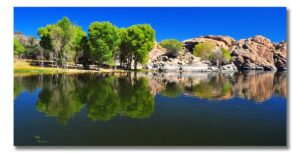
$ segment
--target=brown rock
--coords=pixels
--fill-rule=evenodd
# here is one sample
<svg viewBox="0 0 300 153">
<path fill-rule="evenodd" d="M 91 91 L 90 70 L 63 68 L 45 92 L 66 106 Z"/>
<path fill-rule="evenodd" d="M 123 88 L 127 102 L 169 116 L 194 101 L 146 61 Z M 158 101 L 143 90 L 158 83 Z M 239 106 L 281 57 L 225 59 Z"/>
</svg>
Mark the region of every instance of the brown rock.
<svg viewBox="0 0 300 153">
<path fill-rule="evenodd" d="M 16 37 L 24 47 L 31 46 L 35 46 L 39 45 L 39 41 L 35 38 L 30 36 L 25 36 L 23 33 L 19 32 L 15 32 L 14 35 L 14 37 Z"/>
<path fill-rule="evenodd" d="M 223 36 L 219 35 L 217 36 L 209 35 L 207 36 L 203 36 L 195 38 L 190 39 L 183 41 L 185 47 L 188 51 L 192 51 L 192 50 L 196 44 L 206 42 L 214 43 L 216 45 L 216 49 L 224 48 L 228 49 L 232 46 L 235 41 L 234 39 L 228 36 Z"/>
<path fill-rule="evenodd" d="M 288 69 L 287 68 L 287 42 L 285 41 L 283 42 L 278 43 L 280 44 L 274 44 L 275 49 L 274 54 L 274 63 L 277 68 L 277 69 L 282 70 Z"/>
<path fill-rule="evenodd" d="M 275 49 L 273 43 L 268 39 L 262 36 L 257 36 L 246 39 L 243 39 L 236 42 L 233 45 L 230 49 L 232 53 L 231 54 L 233 57 L 233 61 L 236 66 L 240 69 L 257 70 L 276 70 L 276 68 L 274 64 L 273 53 Z"/>
</svg>

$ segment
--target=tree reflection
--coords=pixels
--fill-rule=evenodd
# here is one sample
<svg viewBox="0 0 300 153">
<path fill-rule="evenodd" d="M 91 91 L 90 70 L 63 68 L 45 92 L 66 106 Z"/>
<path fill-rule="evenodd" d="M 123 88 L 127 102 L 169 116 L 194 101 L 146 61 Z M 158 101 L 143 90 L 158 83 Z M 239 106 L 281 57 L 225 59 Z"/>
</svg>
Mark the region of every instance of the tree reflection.
<svg viewBox="0 0 300 153">
<path fill-rule="evenodd" d="M 84 103 L 80 100 L 79 95 L 75 92 L 76 86 L 75 78 L 73 77 L 67 77 L 66 75 L 62 75 L 61 77 L 50 78 L 46 79 L 44 85 L 43 84 L 43 89 L 39 95 L 39 99 L 37 103 L 37 109 L 38 111 L 43 112 L 48 116 L 56 117 L 63 125 L 67 124 L 67 121 L 72 117 L 84 107 Z"/>
<path fill-rule="evenodd" d="M 24 77 L 22 76 L 16 76 L 14 79 L 14 98 L 24 91 L 32 92 L 37 89 L 41 89 L 38 98 L 36 105 L 37 110 L 44 113 L 48 116 L 57 118 L 61 124 L 66 125 L 70 118 L 74 117 L 79 112 L 85 108 L 87 109 L 87 117 L 93 121 L 109 121 L 118 116 L 122 116 L 135 119 L 142 119 L 150 117 L 154 110 L 154 97 L 158 92 L 162 96 L 175 98 L 183 94 L 211 100 L 216 100 L 222 102 L 222 100 L 237 97 L 253 100 L 255 102 L 264 102 L 273 95 L 277 95 L 286 97 L 287 93 L 287 73 L 236 73 L 232 75 L 218 74 L 202 74 L 192 75 L 187 77 L 182 75 L 173 74 L 167 75 L 151 75 L 142 73 L 134 74 L 129 73 L 120 75 L 110 74 L 89 74 L 67 75 L 41 75 Z"/>
<path fill-rule="evenodd" d="M 94 121 L 99 121 L 97 120 L 103 121 L 107 121 L 116 116 L 119 110 L 120 104 L 120 100 L 117 93 L 114 89 L 114 88 L 116 84 L 116 79 L 111 76 L 103 78 L 99 78 L 98 80 L 93 80 L 93 82 L 89 81 L 88 87 L 89 87 L 87 97 L 88 95 L 88 103 L 87 107 L 88 111 L 88 118 L 89 118 Z"/>
<path fill-rule="evenodd" d="M 141 119 L 145 118 L 150 117 L 150 116 L 154 110 L 154 96 L 151 94 L 147 79 L 143 77 L 136 80 L 132 83 L 131 81 L 124 81 L 127 79 L 123 79 L 120 81 L 119 96 L 121 100 L 122 98 L 122 102 L 121 104 L 123 115 L 127 116 L 131 118 Z"/>
<path fill-rule="evenodd" d="M 218 76 L 214 76 L 209 79 L 201 81 L 197 84 L 191 86 L 188 90 L 195 96 L 207 99 L 224 99 L 231 98 L 233 93 L 232 90 L 232 85 L 229 79 L 222 75 L 216 75 Z"/>
<path fill-rule="evenodd" d="M 169 82 L 165 85 L 165 89 L 160 92 L 160 94 L 166 97 L 175 98 L 179 96 L 183 93 L 184 89 L 183 85 L 173 82 L 169 83 Z"/>
</svg>

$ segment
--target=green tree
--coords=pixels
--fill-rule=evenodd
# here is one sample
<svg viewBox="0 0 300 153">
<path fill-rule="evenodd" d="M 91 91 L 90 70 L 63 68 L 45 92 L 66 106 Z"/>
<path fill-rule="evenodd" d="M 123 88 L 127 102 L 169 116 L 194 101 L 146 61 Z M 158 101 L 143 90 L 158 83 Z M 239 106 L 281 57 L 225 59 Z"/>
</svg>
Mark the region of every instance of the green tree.
<svg viewBox="0 0 300 153">
<path fill-rule="evenodd" d="M 78 59 L 81 57 L 87 57 L 87 50 L 88 52 L 87 45 L 87 38 L 86 34 L 82 29 L 80 26 L 74 26 L 74 30 L 75 34 L 74 44 L 73 46 L 75 50 L 75 58 L 74 60 L 76 65 L 78 63 Z"/>
<path fill-rule="evenodd" d="M 54 26 L 50 29 L 49 34 L 51 41 L 51 46 L 53 47 L 54 53 L 54 58 L 56 62 L 57 67 L 59 62 L 59 61 L 63 61 L 60 59 L 62 58 L 61 54 L 63 45 L 63 31 L 60 27 L 56 26 Z M 62 62 L 61 64 L 63 64 Z"/>
<path fill-rule="evenodd" d="M 109 65 L 114 65 L 114 61 L 113 61 L 115 53 L 116 53 L 119 48 L 120 42 L 120 38 L 118 30 L 118 28 L 110 23 L 111 22 L 93 22 L 89 27 L 88 32 L 90 48 L 93 55 L 96 59 L 94 60 L 98 60 L 98 65 L 103 64 L 103 62 L 104 62 Z"/>
<path fill-rule="evenodd" d="M 54 59 L 53 54 L 53 48 L 50 36 L 50 31 L 53 26 L 54 25 L 47 25 L 46 27 L 42 27 L 38 29 L 38 34 L 40 38 L 39 44 L 41 48 L 38 48 L 38 50 L 39 50 L 42 57 L 44 58 L 44 56 L 50 60 L 53 61 L 53 60 L 57 61 L 57 59 Z"/>
<path fill-rule="evenodd" d="M 62 35 L 62 49 L 60 55 L 61 62 L 64 67 L 66 63 L 73 60 L 75 55 L 75 51 L 73 48 L 73 43 L 75 39 L 75 29 L 73 24 L 69 20 L 67 17 L 64 17 L 56 23 L 57 26 L 61 28 L 63 32 Z"/>
<path fill-rule="evenodd" d="M 149 56 L 149 52 L 153 49 L 155 42 L 155 32 L 153 28 L 148 24 L 141 24 L 137 25 L 134 25 L 128 28 L 127 31 L 126 44 L 128 48 L 128 50 L 130 50 L 133 57 L 129 57 L 129 58 L 133 58 L 134 62 L 134 68 L 137 69 L 137 64 L 140 63 L 145 64 L 148 60 Z M 129 59 L 130 62 L 129 63 L 131 67 L 131 60 L 133 59 Z"/>
<path fill-rule="evenodd" d="M 14 38 L 14 54 L 16 55 L 21 59 L 23 54 L 25 53 L 25 49 L 22 44 L 21 44 L 17 38 Z"/>
<path fill-rule="evenodd" d="M 196 45 L 195 46 L 193 50 L 193 54 L 198 57 L 201 57 L 201 59 L 206 60 L 208 59 L 210 54 L 215 50 L 216 46 L 216 45 L 210 42 L 202 42 L 204 43 L 200 43 Z"/>
<path fill-rule="evenodd" d="M 176 57 L 178 54 L 182 49 L 183 44 L 179 41 L 175 39 L 166 39 L 168 40 L 164 40 L 161 42 L 160 43 L 161 46 L 166 49 L 167 53 L 168 56 L 172 56 Z"/>
<path fill-rule="evenodd" d="M 75 56 L 75 51 L 73 48 L 75 37 L 75 30 L 74 26 L 69 20 L 66 16 L 54 24 L 48 25 L 44 27 L 39 28 L 38 33 L 41 38 L 40 44 L 43 49 L 48 50 L 53 53 L 54 58 L 58 66 L 58 64 L 64 66 L 66 65 L 68 61 L 72 61 L 74 56 Z"/>
<path fill-rule="evenodd" d="M 129 49 L 128 42 L 129 44 L 128 39 L 128 33 L 126 28 L 123 28 L 119 29 L 119 32 L 121 40 L 120 47 L 120 54 L 119 59 L 120 57 L 120 62 L 121 66 L 124 66 L 124 64 L 127 64 L 127 67 L 128 69 L 131 64 L 131 60 L 130 62 L 131 58 L 132 60 L 133 52 Z"/>
</svg>

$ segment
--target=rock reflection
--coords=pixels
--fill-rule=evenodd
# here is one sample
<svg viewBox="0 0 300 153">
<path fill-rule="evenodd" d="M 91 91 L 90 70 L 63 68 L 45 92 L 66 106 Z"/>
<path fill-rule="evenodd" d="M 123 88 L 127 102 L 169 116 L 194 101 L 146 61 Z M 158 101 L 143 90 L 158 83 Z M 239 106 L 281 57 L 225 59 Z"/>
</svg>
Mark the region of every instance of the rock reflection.
<svg viewBox="0 0 300 153">
<path fill-rule="evenodd" d="M 222 100 L 238 97 L 251 100 L 255 102 L 263 102 L 274 95 L 287 97 L 287 72 L 281 72 L 274 73 L 270 72 L 247 72 L 231 73 L 212 73 L 143 73 L 85 74 L 59 75 L 42 75 L 23 77 L 25 76 L 16 76 L 14 79 L 14 98 L 24 91 L 32 92 L 36 89 L 41 89 L 36 106 L 37 110 L 44 113 L 48 116 L 57 118 L 61 124 L 66 125 L 71 118 L 83 109 L 87 108 L 87 117 L 93 121 L 108 121 L 115 117 L 120 116 L 136 119 L 142 119 L 150 117 L 154 110 L 154 99 L 155 95 L 159 94 L 166 97 L 175 98 L 181 95 L 192 96 L 215 101 L 222 102 Z"/>
<path fill-rule="evenodd" d="M 150 84 L 150 88 L 153 94 L 159 93 L 164 96 L 170 97 L 174 97 L 174 95 L 169 96 L 169 95 L 164 93 L 167 91 L 174 90 L 174 92 L 177 90 L 182 91 L 183 94 L 197 97 L 212 100 L 223 100 L 238 97 L 251 100 L 255 102 L 263 102 L 270 98 L 272 95 L 276 95 L 286 97 L 287 95 L 287 72 L 276 72 L 278 73 L 270 72 L 239 72 L 237 73 L 196 73 L 182 74 L 178 73 L 158 74 L 154 74 L 152 73 L 147 75 L 153 83 Z M 171 83 L 173 87 L 168 87 Z"/>
</svg>

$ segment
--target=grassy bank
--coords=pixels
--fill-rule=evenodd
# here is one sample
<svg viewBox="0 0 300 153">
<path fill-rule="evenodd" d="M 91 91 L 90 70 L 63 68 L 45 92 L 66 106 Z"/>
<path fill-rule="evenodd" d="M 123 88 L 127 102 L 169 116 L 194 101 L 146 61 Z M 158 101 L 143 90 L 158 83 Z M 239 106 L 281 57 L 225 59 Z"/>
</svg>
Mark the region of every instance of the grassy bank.
<svg viewBox="0 0 300 153">
<path fill-rule="evenodd" d="M 122 70 L 116 69 L 118 70 L 112 69 L 100 69 L 99 71 L 95 70 L 90 70 L 72 69 L 54 68 L 47 67 L 33 66 L 31 65 L 29 61 L 25 60 L 15 60 L 14 63 L 14 74 L 48 74 L 65 73 L 91 73 L 108 72 L 124 72 L 127 70 Z"/>
</svg>

